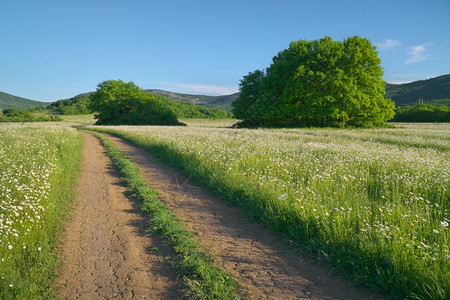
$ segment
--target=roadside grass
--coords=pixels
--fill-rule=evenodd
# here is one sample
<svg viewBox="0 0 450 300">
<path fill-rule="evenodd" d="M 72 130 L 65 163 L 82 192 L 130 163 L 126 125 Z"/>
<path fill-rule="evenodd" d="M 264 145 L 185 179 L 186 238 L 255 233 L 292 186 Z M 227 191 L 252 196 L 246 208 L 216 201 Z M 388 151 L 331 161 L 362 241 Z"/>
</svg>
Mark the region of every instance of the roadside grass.
<svg viewBox="0 0 450 300">
<path fill-rule="evenodd" d="M 177 259 L 174 263 L 175 268 L 183 280 L 185 285 L 184 293 L 191 299 L 238 299 L 244 296 L 238 291 L 236 282 L 232 276 L 215 266 L 212 258 L 207 254 L 201 251 L 199 246 L 195 240 L 192 233 L 185 229 L 183 223 L 174 216 L 167 207 L 159 201 L 157 192 L 152 189 L 147 185 L 140 169 L 127 158 L 106 138 L 98 134 L 94 134 L 100 139 L 106 150 L 107 155 L 109 156 L 128 188 L 129 193 L 142 201 L 142 213 L 147 214 L 151 216 L 149 229 L 153 232 L 158 233 L 166 242 L 172 246 L 177 255 Z"/>
<path fill-rule="evenodd" d="M 92 127 L 92 129 L 106 131 L 124 138 L 157 155 L 165 162 L 191 173 L 195 178 L 223 197 L 244 207 L 254 219 L 262 221 L 270 228 L 302 249 L 340 271 L 355 283 L 382 293 L 393 299 L 450 299 L 450 203 L 449 199 L 450 155 L 448 148 L 450 126 L 414 125 L 403 128 L 379 130 L 283 129 L 275 130 L 256 130 L 197 127 L 193 128 L 147 127 Z"/>
<path fill-rule="evenodd" d="M 75 185 L 80 169 L 82 141 L 80 135 L 73 129 L 41 124 L 19 125 L 5 124 L 0 127 L 0 299 L 58 299 L 58 292 L 54 282 L 57 276 L 59 264 L 58 253 L 58 236 L 63 228 L 63 221 L 67 214 L 67 205 L 73 201 L 75 194 Z"/>
</svg>

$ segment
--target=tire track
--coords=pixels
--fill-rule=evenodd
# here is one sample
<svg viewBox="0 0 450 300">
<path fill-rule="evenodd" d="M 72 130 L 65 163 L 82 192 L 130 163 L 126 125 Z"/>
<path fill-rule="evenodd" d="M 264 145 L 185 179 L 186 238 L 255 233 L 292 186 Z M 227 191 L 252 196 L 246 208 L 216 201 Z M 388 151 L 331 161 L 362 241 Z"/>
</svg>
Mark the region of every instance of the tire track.
<svg viewBox="0 0 450 300">
<path fill-rule="evenodd" d="M 79 182 L 75 207 L 72 213 L 72 218 L 66 225 L 66 229 L 62 243 L 61 254 L 62 266 L 58 282 L 60 286 L 60 298 L 65 299 L 181 299 L 181 294 L 177 291 L 176 274 L 162 257 L 174 255 L 157 237 L 146 236 L 147 218 L 139 214 L 139 204 L 125 197 L 125 190 L 106 156 L 98 139 L 88 133 L 82 133 L 84 141 L 82 173 Z"/>
</svg>

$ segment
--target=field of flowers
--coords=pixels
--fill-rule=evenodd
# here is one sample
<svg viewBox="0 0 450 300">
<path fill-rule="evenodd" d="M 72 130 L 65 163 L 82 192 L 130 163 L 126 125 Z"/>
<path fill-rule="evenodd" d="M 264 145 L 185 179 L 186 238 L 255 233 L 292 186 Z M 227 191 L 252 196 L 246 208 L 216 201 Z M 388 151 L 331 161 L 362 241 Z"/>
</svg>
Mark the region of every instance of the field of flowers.
<svg viewBox="0 0 450 300">
<path fill-rule="evenodd" d="M 4 124 L 0 126 L 0 299 L 46 299 L 54 297 L 54 291 L 52 287 L 52 281 L 55 277 L 55 269 L 58 263 L 57 254 L 57 234 L 61 227 L 61 220 L 62 212 L 71 196 L 70 192 L 77 175 L 80 159 L 81 139 L 76 130 L 66 127 L 58 127 L 54 125 L 38 125 Z"/>
<path fill-rule="evenodd" d="M 450 204 L 449 200 L 450 162 L 450 125 L 399 125 L 394 129 L 341 130 L 337 129 L 296 129 L 252 130 L 211 127 L 195 124 L 187 127 L 103 127 L 103 130 L 113 131 L 162 156 L 188 171 L 222 195 L 247 209 L 251 215 L 317 258 L 326 261 L 356 282 L 382 292 L 393 298 L 450 299 L 450 257 L 449 240 Z"/>
</svg>

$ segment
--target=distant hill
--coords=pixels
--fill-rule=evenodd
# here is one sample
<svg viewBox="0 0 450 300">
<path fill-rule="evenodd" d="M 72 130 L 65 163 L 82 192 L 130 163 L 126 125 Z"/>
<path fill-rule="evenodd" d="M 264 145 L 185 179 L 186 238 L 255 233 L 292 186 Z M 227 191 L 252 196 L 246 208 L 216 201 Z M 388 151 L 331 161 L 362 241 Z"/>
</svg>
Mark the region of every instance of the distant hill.
<svg viewBox="0 0 450 300">
<path fill-rule="evenodd" d="M 220 108 L 203 106 L 188 102 L 182 101 L 177 101 L 168 97 L 156 94 L 154 94 L 154 97 L 162 101 L 168 109 L 169 108 L 179 119 L 190 118 L 210 118 L 214 119 L 227 118 L 228 114 L 226 110 Z"/>
<path fill-rule="evenodd" d="M 51 103 L 37 101 L 24 98 L 12 95 L 7 93 L 1 92 L 0 93 L 0 108 L 2 109 L 13 108 L 26 109 L 38 107 L 40 106 L 45 107 Z"/>
<path fill-rule="evenodd" d="M 423 98 L 424 103 L 428 104 L 439 105 L 444 104 L 450 107 L 450 75 L 444 75 L 439 77 L 402 84 L 392 84 L 386 83 L 386 98 L 390 98 L 395 102 L 396 106 L 401 106 L 418 104 L 418 99 Z M 196 95 L 176 93 L 157 89 L 150 89 L 145 92 L 150 92 L 155 94 L 164 96 L 172 99 L 176 101 L 193 103 L 202 106 L 213 108 L 221 108 L 230 111 L 231 109 L 231 103 L 239 97 L 239 93 L 235 93 L 230 95 L 220 96 L 216 96 Z"/>
<path fill-rule="evenodd" d="M 206 107 L 211 108 L 226 109 L 224 110 L 231 111 L 231 104 L 234 100 L 238 98 L 239 93 L 235 93 L 230 95 L 218 96 L 197 95 L 177 93 L 156 89 L 149 89 L 144 91 L 162 96 L 181 102 L 187 102 Z"/>
<path fill-rule="evenodd" d="M 445 104 L 450 106 L 450 74 L 424 80 L 422 80 L 404 84 L 391 84 L 387 83 L 385 88 L 386 90 L 385 98 L 391 98 L 397 106 L 413 105 L 418 104 L 418 99 L 422 97 L 425 104 Z"/>
<path fill-rule="evenodd" d="M 450 74 L 424 80 L 403 84 L 386 84 L 386 98 L 390 98 L 395 102 L 397 106 L 413 105 L 418 103 L 418 99 L 423 98 L 425 104 L 444 104 L 450 107 Z M 148 89 L 144 91 L 172 99 L 178 102 L 186 102 L 209 108 L 231 110 L 231 103 L 239 97 L 239 93 L 235 93 L 230 95 L 218 96 L 197 95 L 177 93 L 156 89 Z M 0 109 L 13 108 L 19 108 L 24 109 L 42 106 L 47 107 L 50 103 L 36 101 L 11 95 L 6 93 L 0 92 Z M 91 92 L 82 94 L 66 100 L 71 100 L 75 102 L 87 97 Z"/>
</svg>

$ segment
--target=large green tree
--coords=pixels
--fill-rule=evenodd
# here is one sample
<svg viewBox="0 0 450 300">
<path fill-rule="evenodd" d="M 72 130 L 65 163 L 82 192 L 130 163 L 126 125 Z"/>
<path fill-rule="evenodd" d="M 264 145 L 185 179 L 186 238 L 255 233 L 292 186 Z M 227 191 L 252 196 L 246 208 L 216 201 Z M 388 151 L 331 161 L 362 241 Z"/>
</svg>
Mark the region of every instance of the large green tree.
<svg viewBox="0 0 450 300">
<path fill-rule="evenodd" d="M 240 119 L 254 122 L 259 119 L 260 114 L 257 111 L 258 105 L 257 101 L 261 100 L 260 94 L 261 90 L 261 83 L 265 75 L 264 71 L 256 70 L 243 77 L 240 83 L 240 94 L 238 99 L 231 103 L 234 118 Z"/>
<path fill-rule="evenodd" d="M 90 95 L 90 99 L 89 108 L 98 113 L 94 117 L 99 120 L 95 124 L 102 125 L 118 125 L 122 124 L 145 125 L 181 125 L 174 113 L 167 108 L 163 103 L 152 94 L 147 93 L 132 82 L 125 83 L 121 80 L 109 80 L 99 83 L 96 92 Z"/>
<path fill-rule="evenodd" d="M 381 78 L 383 74 L 379 59 L 374 45 L 367 39 L 356 36 L 342 41 L 335 41 L 328 37 L 311 41 L 301 40 L 291 43 L 288 49 L 279 52 L 265 72 L 259 70 L 243 77 L 240 84 L 241 96 L 232 104 L 234 116 L 243 120 L 244 124 L 262 126 L 379 126 L 383 124 L 394 116 L 394 103 L 389 99 L 384 98 L 384 82 Z"/>
</svg>

